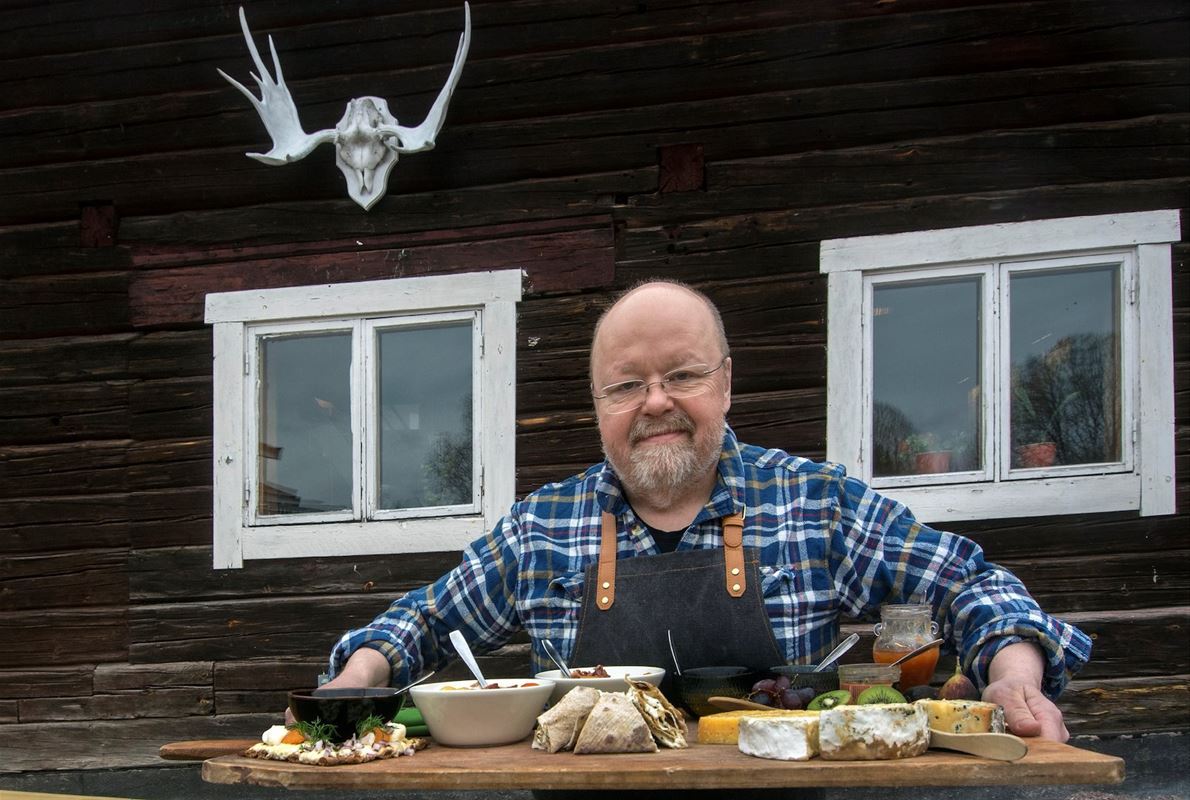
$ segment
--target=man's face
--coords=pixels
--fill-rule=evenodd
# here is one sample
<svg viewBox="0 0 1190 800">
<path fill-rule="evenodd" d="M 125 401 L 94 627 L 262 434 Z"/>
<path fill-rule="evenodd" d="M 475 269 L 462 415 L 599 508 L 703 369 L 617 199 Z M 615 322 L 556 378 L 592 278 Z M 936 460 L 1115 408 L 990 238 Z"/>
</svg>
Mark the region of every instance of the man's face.
<svg viewBox="0 0 1190 800">
<path fill-rule="evenodd" d="M 698 487 L 717 467 L 727 412 L 730 406 L 730 359 L 713 376 L 707 392 L 688 398 L 671 398 L 660 385 L 650 387 L 642 407 L 625 413 L 610 414 L 601 400 L 595 403 L 603 450 L 630 496 L 663 505 L 693 485 Z M 700 299 L 676 287 L 649 285 L 623 298 L 604 320 L 592 349 L 592 380 L 597 392 L 604 386 L 628 380 L 659 381 L 671 370 L 699 363 L 714 369 L 723 359 L 712 316 Z"/>
</svg>

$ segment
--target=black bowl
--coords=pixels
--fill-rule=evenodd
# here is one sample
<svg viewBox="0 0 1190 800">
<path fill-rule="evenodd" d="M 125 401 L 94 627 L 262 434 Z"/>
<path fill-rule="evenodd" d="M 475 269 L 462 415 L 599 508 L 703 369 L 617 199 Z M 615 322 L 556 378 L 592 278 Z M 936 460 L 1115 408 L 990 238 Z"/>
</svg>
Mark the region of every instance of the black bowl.
<svg viewBox="0 0 1190 800">
<path fill-rule="evenodd" d="M 357 723 L 372 715 L 376 715 L 386 722 L 390 721 L 402 707 L 406 696 L 405 692 L 390 688 L 349 688 L 345 689 L 321 689 L 314 692 L 299 691 L 289 692 L 289 709 L 298 722 L 314 722 L 319 721 L 333 725 L 341 741 L 355 736 Z"/>
<path fill-rule="evenodd" d="M 706 716 L 724 710 L 709 704 L 708 697 L 721 696 L 746 699 L 754 683 L 761 678 L 762 674 L 743 666 L 714 666 L 683 669 L 680 676 L 674 674 L 678 702 L 696 717 Z"/>
</svg>

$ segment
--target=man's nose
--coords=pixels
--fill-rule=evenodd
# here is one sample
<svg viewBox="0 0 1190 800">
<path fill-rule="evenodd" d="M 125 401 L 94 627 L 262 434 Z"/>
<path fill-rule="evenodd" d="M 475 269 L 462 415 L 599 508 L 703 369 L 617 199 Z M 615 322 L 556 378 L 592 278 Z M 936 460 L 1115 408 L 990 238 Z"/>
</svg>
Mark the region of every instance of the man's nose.
<svg viewBox="0 0 1190 800">
<path fill-rule="evenodd" d="M 669 395 L 666 391 L 663 383 L 659 381 L 648 385 L 645 389 L 645 400 L 642 408 L 646 413 L 653 414 L 663 413 L 672 408 L 673 402 Z"/>
</svg>

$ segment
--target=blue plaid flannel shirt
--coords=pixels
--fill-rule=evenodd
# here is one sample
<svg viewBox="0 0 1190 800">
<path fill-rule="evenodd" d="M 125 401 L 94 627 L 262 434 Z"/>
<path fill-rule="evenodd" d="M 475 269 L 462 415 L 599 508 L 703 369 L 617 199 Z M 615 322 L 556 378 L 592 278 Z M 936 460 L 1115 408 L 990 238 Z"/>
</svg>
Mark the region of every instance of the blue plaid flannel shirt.
<svg viewBox="0 0 1190 800">
<path fill-rule="evenodd" d="M 905 506 L 876 493 L 837 466 L 743 444 L 727 429 L 719 465 L 719 481 L 709 500 L 681 539 L 679 550 L 722 547 L 721 517 L 745 508 L 744 544 L 759 551 L 763 600 L 777 641 L 790 662 L 815 663 L 837 642 L 839 614 L 874 621 L 882 603 L 930 603 L 948 651 L 961 653 L 964 672 L 982 689 L 992 657 L 1006 644 L 1023 640 L 1035 641 L 1045 653 L 1044 693 L 1054 698 L 1089 657 L 1092 643 L 1082 631 L 1044 613 L 1013 574 L 989 562 L 974 541 L 917 523 Z M 630 507 L 610 466 L 603 462 L 565 481 L 547 485 L 516 503 L 494 529 L 467 547 L 460 565 L 433 583 L 402 596 L 368 626 L 345 633 L 332 651 L 330 669 L 333 677 L 357 648 L 368 647 L 384 653 L 391 665 L 393 686 L 455 658 L 448 632 L 460 628 L 477 653 L 497 649 L 521 628 L 532 636 L 534 672 L 551 668 L 539 641 L 547 637 L 568 657 L 576 639 L 585 568 L 598 559 L 602 510 L 610 511 L 618 520 L 617 558 L 659 553 L 647 528 Z"/>
</svg>

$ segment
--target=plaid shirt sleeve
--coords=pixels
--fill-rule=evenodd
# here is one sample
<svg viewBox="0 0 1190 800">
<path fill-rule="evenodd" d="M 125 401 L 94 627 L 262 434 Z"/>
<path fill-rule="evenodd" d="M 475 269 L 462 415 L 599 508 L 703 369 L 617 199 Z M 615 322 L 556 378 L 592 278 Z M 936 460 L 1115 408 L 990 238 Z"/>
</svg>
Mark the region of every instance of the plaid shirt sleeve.
<svg viewBox="0 0 1190 800">
<path fill-rule="evenodd" d="M 368 625 L 345 633 L 331 651 L 330 676 L 336 676 L 352 653 L 363 646 L 382 652 L 391 665 L 391 685 L 402 686 L 427 670 L 440 668 L 456 656 L 449 639 L 450 631 L 458 629 L 477 652 L 485 652 L 503 645 L 519 627 L 514 599 L 518 568 L 517 522 L 510 516 L 502 519 L 491 532 L 469 545 L 459 566 L 429 585 L 405 594 Z"/>
<path fill-rule="evenodd" d="M 876 618 L 882 603 L 930 603 L 935 610 L 935 619 L 948 648 L 960 653 L 964 671 L 981 690 L 986 684 L 990 661 L 1004 645 L 1028 639 L 1042 647 L 1046 662 L 1042 691 L 1052 698 L 1058 695 L 1071 678 L 1090 658 L 1091 642 L 1082 631 L 1044 613 L 1014 574 L 984 559 L 983 550 L 970 539 L 919 524 L 905 506 L 877 494 L 861 482 L 843 477 L 837 488 L 838 515 L 832 543 L 832 568 L 845 610 L 859 618 Z"/>
</svg>

